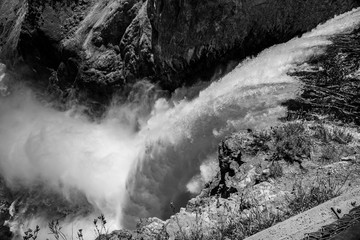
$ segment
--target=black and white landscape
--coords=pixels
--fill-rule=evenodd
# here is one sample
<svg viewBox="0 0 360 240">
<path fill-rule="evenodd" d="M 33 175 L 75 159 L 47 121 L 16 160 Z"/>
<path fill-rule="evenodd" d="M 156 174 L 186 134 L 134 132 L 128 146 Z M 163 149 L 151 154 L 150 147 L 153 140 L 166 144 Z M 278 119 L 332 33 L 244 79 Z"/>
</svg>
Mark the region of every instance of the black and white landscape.
<svg viewBox="0 0 360 240">
<path fill-rule="evenodd" d="M 359 187 L 360 115 L 359 90 L 360 72 L 360 2 L 356 0 L 287 0 L 225 0 L 220 1 L 164 0 L 75 0 L 0 0 L 0 239 L 112 239 L 243 239 L 325 202 Z"/>
</svg>

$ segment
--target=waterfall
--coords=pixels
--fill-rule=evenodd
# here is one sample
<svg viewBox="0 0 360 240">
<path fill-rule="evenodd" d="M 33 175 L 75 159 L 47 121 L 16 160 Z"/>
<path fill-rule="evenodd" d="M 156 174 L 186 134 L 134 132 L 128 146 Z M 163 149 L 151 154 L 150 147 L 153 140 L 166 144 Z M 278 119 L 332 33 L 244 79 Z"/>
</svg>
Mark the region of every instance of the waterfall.
<svg viewBox="0 0 360 240">
<path fill-rule="evenodd" d="M 286 109 L 280 104 L 289 99 L 295 98 L 301 90 L 301 83 L 287 74 L 294 67 L 304 62 L 314 55 L 321 54 L 324 48 L 331 43 L 329 36 L 354 29 L 360 21 L 360 10 L 354 10 L 348 13 L 338 16 L 301 37 L 265 50 L 255 57 L 246 59 L 227 75 L 213 82 L 190 99 L 182 98 L 175 92 L 173 98 L 165 99 L 158 96 L 156 87 L 146 82 L 139 82 L 133 91 L 132 103 L 110 105 L 105 117 L 96 123 L 77 111 L 80 106 L 75 106 L 70 110 L 62 112 L 51 107 L 51 103 L 41 101 L 34 90 L 10 80 L 2 82 L 6 75 L 5 68 L 0 66 L 0 106 L 0 172 L 8 187 L 16 191 L 29 191 L 25 196 L 16 200 L 23 202 L 23 209 L 15 209 L 18 223 L 26 224 L 45 223 L 52 217 L 54 204 L 60 211 L 64 204 L 71 210 L 68 218 L 64 219 L 66 232 L 75 226 L 83 229 L 92 224 L 91 219 L 101 212 L 105 214 L 112 229 L 123 227 L 132 227 L 138 218 L 151 216 L 168 217 L 170 213 L 168 205 L 171 201 L 177 206 L 183 206 L 213 174 L 216 163 L 216 152 L 219 141 L 233 132 L 249 128 L 258 129 L 278 124 L 279 118 L 286 115 Z M 36 211 L 26 215 L 28 206 L 42 206 Z M 13 230 L 20 227 L 13 220 Z"/>
</svg>

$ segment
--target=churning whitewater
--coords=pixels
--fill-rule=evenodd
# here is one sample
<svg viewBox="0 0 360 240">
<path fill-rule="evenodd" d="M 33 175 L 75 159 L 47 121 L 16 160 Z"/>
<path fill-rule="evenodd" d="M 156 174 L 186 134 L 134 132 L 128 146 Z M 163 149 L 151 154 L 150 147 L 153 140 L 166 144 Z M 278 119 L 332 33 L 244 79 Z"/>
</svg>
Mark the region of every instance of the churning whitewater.
<svg viewBox="0 0 360 240">
<path fill-rule="evenodd" d="M 51 107 L 51 103 L 43 103 L 32 90 L 18 84 L 13 84 L 4 71 L 0 72 L 0 154 L 1 174 L 9 187 L 15 191 L 22 189 L 36 192 L 36 201 L 41 202 L 50 195 L 57 194 L 63 197 L 69 205 L 74 204 L 72 215 L 67 221 L 69 226 L 76 222 L 76 227 L 85 228 L 84 223 L 90 225 L 93 216 L 102 212 L 111 223 L 113 228 L 124 227 L 132 227 L 138 218 L 152 216 L 165 217 L 169 215 L 169 203 L 173 201 L 176 206 L 183 206 L 192 195 L 198 193 L 205 181 L 209 181 L 215 172 L 217 144 L 221 139 L 235 131 L 250 128 L 261 128 L 273 125 L 287 113 L 281 103 L 296 96 L 302 86 L 297 81 L 286 74 L 291 68 L 322 52 L 322 47 L 332 43 L 328 39 L 331 35 L 351 30 L 360 22 L 360 10 L 355 10 L 331 20 L 309 33 L 283 44 L 275 46 L 264 51 L 255 58 L 245 60 L 226 76 L 214 82 L 191 99 L 175 97 L 171 99 L 156 98 L 156 89 L 150 83 L 139 83 L 139 87 L 134 89 L 134 102 L 110 107 L 107 116 L 99 122 L 92 121 L 77 112 L 76 107 L 64 113 Z M 48 210 L 42 209 L 22 219 L 14 217 L 18 223 L 31 224 L 46 222 L 52 217 Z M 21 209 L 14 209 L 14 216 L 20 215 Z M 34 202 L 29 193 L 25 202 Z M 13 231 L 18 228 L 14 221 Z M 149 105 L 154 97 L 153 105 Z"/>
</svg>

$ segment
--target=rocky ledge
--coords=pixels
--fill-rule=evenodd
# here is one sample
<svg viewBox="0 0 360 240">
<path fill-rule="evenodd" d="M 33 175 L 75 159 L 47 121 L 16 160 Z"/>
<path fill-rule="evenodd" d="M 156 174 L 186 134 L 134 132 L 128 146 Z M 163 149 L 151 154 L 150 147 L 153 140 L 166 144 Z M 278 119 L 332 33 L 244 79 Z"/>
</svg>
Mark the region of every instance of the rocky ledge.
<svg viewBox="0 0 360 240">
<path fill-rule="evenodd" d="M 267 0 L 248 1 L 244 0 L 210 1 L 176 0 L 167 1 L 159 0 L 108 0 L 104 1 L 82 0 L 71 1 L 47 0 L 5 0 L 0 3 L 0 60 L 24 75 L 43 80 L 43 84 L 53 86 L 53 90 L 62 97 L 66 97 L 68 89 L 80 89 L 88 93 L 84 99 L 89 97 L 101 103 L 106 103 L 115 91 L 124 90 L 138 80 L 145 78 L 161 85 L 163 89 L 173 90 L 185 84 L 190 84 L 199 79 L 209 80 L 216 72 L 222 74 L 230 65 L 231 60 L 238 60 L 276 43 L 282 42 L 311 29 L 321 22 L 360 5 L 358 0 L 312 0 L 308 1 L 294 0 L 287 1 Z"/>
<path fill-rule="evenodd" d="M 337 126 L 316 121 L 296 121 L 282 124 L 276 127 L 260 131 L 239 132 L 230 136 L 219 144 L 218 159 L 219 171 L 216 177 L 208 183 L 199 195 L 188 202 L 187 206 L 165 221 L 155 218 L 140 220 L 136 231 L 116 231 L 109 235 L 110 239 L 238 239 L 243 239 L 286 219 L 314 207 L 351 189 L 360 186 L 358 175 L 360 168 L 360 133 L 358 128 Z"/>
</svg>

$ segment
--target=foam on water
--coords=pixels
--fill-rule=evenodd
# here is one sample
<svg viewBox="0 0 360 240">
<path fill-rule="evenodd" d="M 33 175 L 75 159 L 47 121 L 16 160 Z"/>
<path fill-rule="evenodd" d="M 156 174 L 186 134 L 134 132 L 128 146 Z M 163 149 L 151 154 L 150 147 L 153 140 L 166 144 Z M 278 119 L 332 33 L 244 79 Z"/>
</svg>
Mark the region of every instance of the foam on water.
<svg viewBox="0 0 360 240">
<path fill-rule="evenodd" d="M 294 65 L 304 62 L 310 57 L 322 53 L 322 47 L 331 43 L 328 39 L 330 35 L 353 29 L 360 20 L 360 10 L 355 10 L 335 18 L 300 38 L 270 48 L 264 51 L 255 58 L 245 60 L 231 72 L 199 93 L 199 96 L 191 100 L 158 99 L 149 107 L 149 98 L 139 96 L 144 102 L 112 106 L 107 116 L 100 122 L 93 122 L 73 111 L 61 112 L 39 102 L 32 91 L 23 87 L 13 89 L 10 95 L 4 93 L 0 100 L 0 161 L 1 173 L 10 188 L 16 189 L 20 186 L 30 189 L 40 184 L 71 201 L 80 201 L 73 192 L 81 193 L 92 207 L 93 214 L 103 212 L 114 228 L 123 226 L 132 227 L 138 217 L 155 216 L 164 217 L 169 215 L 169 203 L 174 202 L 177 206 L 184 205 L 192 193 L 196 193 L 203 182 L 209 179 L 216 163 L 216 151 L 218 142 L 227 135 L 235 131 L 250 128 L 260 128 L 274 125 L 286 112 L 281 103 L 296 96 L 301 86 L 297 81 L 286 74 Z M 48 221 L 45 211 L 28 218 L 26 223 Z M 78 219 L 69 218 L 66 224 L 70 227 L 74 221 L 82 224 L 87 217 L 77 215 Z M 145 105 L 147 111 L 141 111 Z"/>
</svg>

